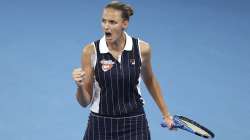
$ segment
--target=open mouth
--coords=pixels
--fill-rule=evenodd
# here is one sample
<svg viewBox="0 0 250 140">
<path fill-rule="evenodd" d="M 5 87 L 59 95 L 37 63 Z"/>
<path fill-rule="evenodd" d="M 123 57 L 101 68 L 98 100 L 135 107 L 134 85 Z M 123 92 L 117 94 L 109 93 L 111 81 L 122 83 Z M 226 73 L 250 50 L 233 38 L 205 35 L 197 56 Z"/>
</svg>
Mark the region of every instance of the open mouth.
<svg viewBox="0 0 250 140">
<path fill-rule="evenodd" d="M 111 37 L 112 34 L 109 32 L 105 32 L 105 36 L 108 38 Z"/>
</svg>

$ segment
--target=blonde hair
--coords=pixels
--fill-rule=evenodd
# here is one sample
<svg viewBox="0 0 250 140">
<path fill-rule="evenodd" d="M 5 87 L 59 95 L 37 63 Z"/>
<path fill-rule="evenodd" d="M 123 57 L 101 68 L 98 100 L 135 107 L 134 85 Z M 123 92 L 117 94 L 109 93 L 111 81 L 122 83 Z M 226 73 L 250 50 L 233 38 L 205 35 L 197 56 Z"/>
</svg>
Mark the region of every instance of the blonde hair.
<svg viewBox="0 0 250 140">
<path fill-rule="evenodd" d="M 121 15 L 124 20 L 128 20 L 129 22 L 130 15 L 131 17 L 134 13 L 134 10 L 133 9 L 130 5 L 117 1 L 112 1 L 104 7 L 106 8 L 104 9 L 108 8 L 112 8 L 116 10 L 120 10 L 122 13 L 122 15 Z"/>
</svg>

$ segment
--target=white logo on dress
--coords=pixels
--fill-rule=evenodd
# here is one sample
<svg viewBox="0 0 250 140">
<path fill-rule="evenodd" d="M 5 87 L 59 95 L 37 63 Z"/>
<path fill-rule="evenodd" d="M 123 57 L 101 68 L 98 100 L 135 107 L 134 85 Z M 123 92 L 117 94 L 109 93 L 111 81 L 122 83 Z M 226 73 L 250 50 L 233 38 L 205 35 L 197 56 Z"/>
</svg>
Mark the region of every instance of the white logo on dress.
<svg viewBox="0 0 250 140">
<path fill-rule="evenodd" d="M 106 60 L 104 59 L 99 62 L 102 64 L 102 70 L 105 72 L 109 70 L 113 67 L 114 62 L 111 60 Z"/>
</svg>

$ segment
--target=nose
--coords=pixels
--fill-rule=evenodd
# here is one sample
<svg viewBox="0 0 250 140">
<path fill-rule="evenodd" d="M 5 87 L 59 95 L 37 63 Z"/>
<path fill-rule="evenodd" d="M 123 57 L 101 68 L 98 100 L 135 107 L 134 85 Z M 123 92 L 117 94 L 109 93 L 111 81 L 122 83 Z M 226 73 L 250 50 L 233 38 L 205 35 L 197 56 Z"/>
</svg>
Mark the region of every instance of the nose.
<svg viewBox="0 0 250 140">
<path fill-rule="evenodd" d="M 104 29 L 107 30 L 111 27 L 110 26 L 108 22 L 103 22 L 102 24 Z"/>
<path fill-rule="evenodd" d="M 109 25 L 107 24 L 105 24 L 104 27 L 105 30 L 109 30 Z"/>
</svg>

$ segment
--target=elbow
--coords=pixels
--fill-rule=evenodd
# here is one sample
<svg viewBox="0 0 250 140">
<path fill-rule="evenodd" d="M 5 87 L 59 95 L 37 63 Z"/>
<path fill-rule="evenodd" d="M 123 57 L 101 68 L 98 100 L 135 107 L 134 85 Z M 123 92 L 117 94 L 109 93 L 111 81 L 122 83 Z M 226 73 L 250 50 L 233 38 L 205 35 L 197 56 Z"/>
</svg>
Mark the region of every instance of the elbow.
<svg viewBox="0 0 250 140">
<path fill-rule="evenodd" d="M 87 108 L 89 104 L 90 103 L 86 104 L 88 103 L 80 103 L 80 102 L 78 103 L 82 106 L 80 107 Z"/>
<path fill-rule="evenodd" d="M 153 85 L 153 84 L 155 81 L 154 77 L 152 76 L 145 78 L 144 81 L 147 86 Z"/>
<path fill-rule="evenodd" d="M 89 106 L 90 102 L 91 101 L 84 101 L 82 98 L 81 100 L 79 96 L 76 96 L 77 101 L 81 106 L 81 107 L 85 108 Z"/>
<path fill-rule="evenodd" d="M 87 108 L 89 106 L 90 102 L 85 102 L 78 100 L 77 99 L 78 103 L 82 106 L 80 107 Z"/>
</svg>

